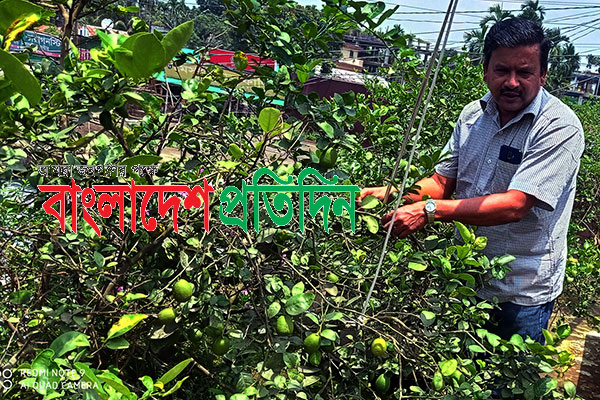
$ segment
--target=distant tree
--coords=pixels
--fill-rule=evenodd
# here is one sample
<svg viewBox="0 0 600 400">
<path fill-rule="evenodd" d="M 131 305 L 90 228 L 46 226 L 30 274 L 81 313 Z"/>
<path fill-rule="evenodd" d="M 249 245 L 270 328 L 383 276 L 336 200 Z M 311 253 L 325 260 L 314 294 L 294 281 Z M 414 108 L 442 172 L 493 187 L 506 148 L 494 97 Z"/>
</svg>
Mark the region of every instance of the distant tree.
<svg viewBox="0 0 600 400">
<path fill-rule="evenodd" d="M 560 28 L 556 27 L 558 28 L 544 28 L 546 36 L 550 39 L 551 43 L 551 47 L 555 47 L 564 42 L 569 42 L 569 37 L 561 33 Z"/>
<path fill-rule="evenodd" d="M 160 17 L 163 27 L 170 29 L 188 20 L 192 20 L 195 16 L 195 12 L 185 4 L 185 0 L 167 0 L 165 1 L 160 1 L 156 3 L 156 11 Z"/>
<path fill-rule="evenodd" d="M 505 19 L 513 17 L 512 13 L 502 9 L 502 5 L 495 5 L 489 8 L 489 15 L 485 16 L 480 22 L 480 28 L 469 31 L 464 34 L 464 38 L 466 46 L 466 49 L 469 53 L 474 55 L 473 61 L 478 63 L 483 61 L 482 55 L 485 36 L 487 33 L 490 27 L 496 23 Z"/>
<path fill-rule="evenodd" d="M 595 67 L 600 67 L 600 56 L 590 55 L 588 55 L 587 58 L 587 63 L 586 68 L 591 69 L 592 69 Z"/>
<path fill-rule="evenodd" d="M 464 39 L 466 43 L 466 47 L 472 60 L 477 62 L 482 59 L 484 39 L 488 29 L 488 25 L 481 25 L 480 29 L 474 29 L 464 34 Z"/>
<path fill-rule="evenodd" d="M 514 17 L 514 15 L 509 11 L 503 9 L 501 5 L 495 5 L 489 8 L 489 15 L 485 16 L 480 23 L 481 26 L 488 25 L 488 24 L 493 25 L 496 23 L 509 18 Z"/>
<path fill-rule="evenodd" d="M 539 4 L 539 0 L 529 0 L 524 3 L 521 7 L 522 12 L 518 15 L 519 17 L 529 19 L 538 23 L 541 25 L 544 19 L 545 13 L 545 8 Z"/>
<path fill-rule="evenodd" d="M 208 12 L 214 15 L 221 16 L 225 12 L 226 8 L 224 4 L 221 0 L 196 0 L 196 3 L 200 12 Z"/>
<path fill-rule="evenodd" d="M 580 66 L 580 59 L 575 50 L 574 46 L 570 41 L 569 37 L 561 33 L 560 28 L 549 28 L 543 27 L 543 22 L 545 14 L 545 8 L 541 6 L 539 0 L 527 0 L 521 6 L 521 13 L 517 16 L 534 21 L 544 28 L 545 33 L 551 42 L 551 52 L 549 58 L 549 68 L 546 85 L 546 89 L 553 90 L 559 88 L 569 82 L 574 72 L 578 70 Z M 489 8 L 489 14 L 484 17 L 480 22 L 480 28 L 469 31 L 464 34 L 465 45 L 464 47 L 470 54 L 481 55 L 483 51 L 485 36 L 489 30 L 495 23 L 509 18 L 514 17 L 510 12 L 503 9 L 501 5 L 495 5 Z M 482 56 L 478 57 L 471 57 L 475 63 L 482 62 Z"/>
<path fill-rule="evenodd" d="M 576 54 L 575 46 L 571 43 L 567 43 L 563 44 L 559 44 L 552 49 L 549 56 L 549 69 L 547 77 L 546 88 L 551 91 L 560 89 L 569 84 L 573 75 L 580 67 L 580 57 Z"/>
</svg>

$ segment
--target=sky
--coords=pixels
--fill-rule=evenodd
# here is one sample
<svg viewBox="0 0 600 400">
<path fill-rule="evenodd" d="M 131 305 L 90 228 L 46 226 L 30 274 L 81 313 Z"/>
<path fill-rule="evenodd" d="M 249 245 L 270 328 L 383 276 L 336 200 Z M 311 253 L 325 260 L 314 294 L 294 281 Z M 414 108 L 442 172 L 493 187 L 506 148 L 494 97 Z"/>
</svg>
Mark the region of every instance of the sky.
<svg viewBox="0 0 600 400">
<path fill-rule="evenodd" d="M 561 32 L 569 36 L 576 47 L 576 51 L 583 56 L 590 54 L 600 55 L 600 1 L 582 0 L 540 0 L 540 4 L 547 9 L 544 21 L 544 27 L 561 27 Z M 389 25 L 400 24 L 406 32 L 411 33 L 434 44 L 443 20 L 448 4 L 448 0 L 385 0 L 387 8 L 392 8 L 396 5 L 400 5 L 396 13 L 390 17 Z M 459 0 L 449 40 L 448 47 L 459 50 L 462 46 L 464 32 L 477 28 L 482 17 L 486 15 L 489 8 L 496 4 L 501 4 L 504 9 L 518 12 L 523 1 L 515 0 L 500 1 L 492 0 Z M 296 0 L 303 5 L 315 5 L 320 8 L 322 2 L 318 0 Z M 585 58 L 581 57 L 582 66 L 585 66 Z"/>
</svg>

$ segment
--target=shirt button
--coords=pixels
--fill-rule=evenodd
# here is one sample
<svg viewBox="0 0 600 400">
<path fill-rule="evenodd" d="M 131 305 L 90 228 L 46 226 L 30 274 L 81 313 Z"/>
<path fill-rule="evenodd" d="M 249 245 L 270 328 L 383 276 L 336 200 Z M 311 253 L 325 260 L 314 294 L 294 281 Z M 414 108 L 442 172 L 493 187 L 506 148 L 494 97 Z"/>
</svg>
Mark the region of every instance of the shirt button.
<svg viewBox="0 0 600 400">
<path fill-rule="evenodd" d="M 491 163 L 491 159 L 488 159 L 487 162 L 489 165 Z"/>
</svg>

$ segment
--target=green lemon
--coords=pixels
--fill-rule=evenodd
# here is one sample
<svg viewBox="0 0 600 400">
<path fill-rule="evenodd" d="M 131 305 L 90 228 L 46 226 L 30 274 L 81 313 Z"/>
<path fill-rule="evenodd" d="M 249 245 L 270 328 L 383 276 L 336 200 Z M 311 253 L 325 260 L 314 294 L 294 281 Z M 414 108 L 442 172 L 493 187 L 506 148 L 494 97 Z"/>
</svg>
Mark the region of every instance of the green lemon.
<svg viewBox="0 0 600 400">
<path fill-rule="evenodd" d="M 294 327 L 292 318 L 286 315 L 282 315 L 277 319 L 276 326 L 277 332 L 279 335 L 290 336 L 293 332 Z"/>
<path fill-rule="evenodd" d="M 436 371 L 433 378 L 433 382 L 434 388 L 438 391 L 440 391 L 444 386 L 444 382 L 443 377 L 440 371 Z"/>
<path fill-rule="evenodd" d="M 381 394 L 385 393 L 389 390 L 391 381 L 389 377 L 385 374 L 382 374 L 376 379 L 375 384 L 375 388 L 377 392 Z"/>
<path fill-rule="evenodd" d="M 322 356 L 320 351 L 315 351 L 317 352 L 310 353 L 308 359 L 311 365 L 312 364 L 314 366 L 319 366 L 321 362 Z"/>
<path fill-rule="evenodd" d="M 173 323 L 175 320 L 176 316 L 175 312 L 173 308 L 169 307 L 170 308 L 166 308 L 159 312 L 158 317 L 159 321 L 165 324 Z"/>
<path fill-rule="evenodd" d="M 387 347 L 387 342 L 382 338 L 377 338 L 375 339 L 374 339 L 371 345 L 371 349 L 372 353 L 376 356 L 382 356 L 386 353 Z"/>
<path fill-rule="evenodd" d="M 312 353 L 316 352 L 319 348 L 321 339 L 320 340 L 320 335 L 316 333 L 312 333 L 304 340 L 304 344 L 305 348 L 308 353 Z"/>
<path fill-rule="evenodd" d="M 330 148 L 320 155 L 319 165 L 324 168 L 328 169 L 334 167 L 338 156 L 336 150 L 332 148 Z"/>
<path fill-rule="evenodd" d="M 184 279 L 180 279 L 174 284 L 173 289 L 174 296 L 177 301 L 181 303 L 188 301 L 191 298 L 194 291 L 194 285 Z"/>
<path fill-rule="evenodd" d="M 334 273 L 330 272 L 327 276 L 327 280 L 333 283 L 337 283 L 339 281 L 339 277 Z"/>
<path fill-rule="evenodd" d="M 415 166 L 414 165 L 410 165 L 409 172 L 409 176 L 413 178 L 417 178 L 420 174 L 420 173 L 419 169 Z"/>
<path fill-rule="evenodd" d="M 190 340 L 194 343 L 199 343 L 201 340 L 203 336 L 203 333 L 201 329 L 194 329 L 190 336 Z"/>
<path fill-rule="evenodd" d="M 231 343 L 229 339 L 225 337 L 222 337 L 215 340 L 212 347 L 212 351 L 217 355 L 221 356 L 227 353 L 231 347 Z"/>
</svg>

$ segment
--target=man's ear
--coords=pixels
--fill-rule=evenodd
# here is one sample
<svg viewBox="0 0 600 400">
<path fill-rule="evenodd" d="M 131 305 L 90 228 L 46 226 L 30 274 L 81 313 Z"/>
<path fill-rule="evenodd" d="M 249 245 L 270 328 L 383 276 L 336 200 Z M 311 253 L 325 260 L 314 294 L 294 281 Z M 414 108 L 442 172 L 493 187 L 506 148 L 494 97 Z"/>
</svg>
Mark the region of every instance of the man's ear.
<svg viewBox="0 0 600 400">
<path fill-rule="evenodd" d="M 487 79 L 488 65 L 484 63 L 483 66 L 483 78 L 484 82 L 488 83 L 487 82 Z"/>
<path fill-rule="evenodd" d="M 544 86 L 546 82 L 547 69 L 541 74 L 540 79 L 540 86 Z"/>
</svg>

